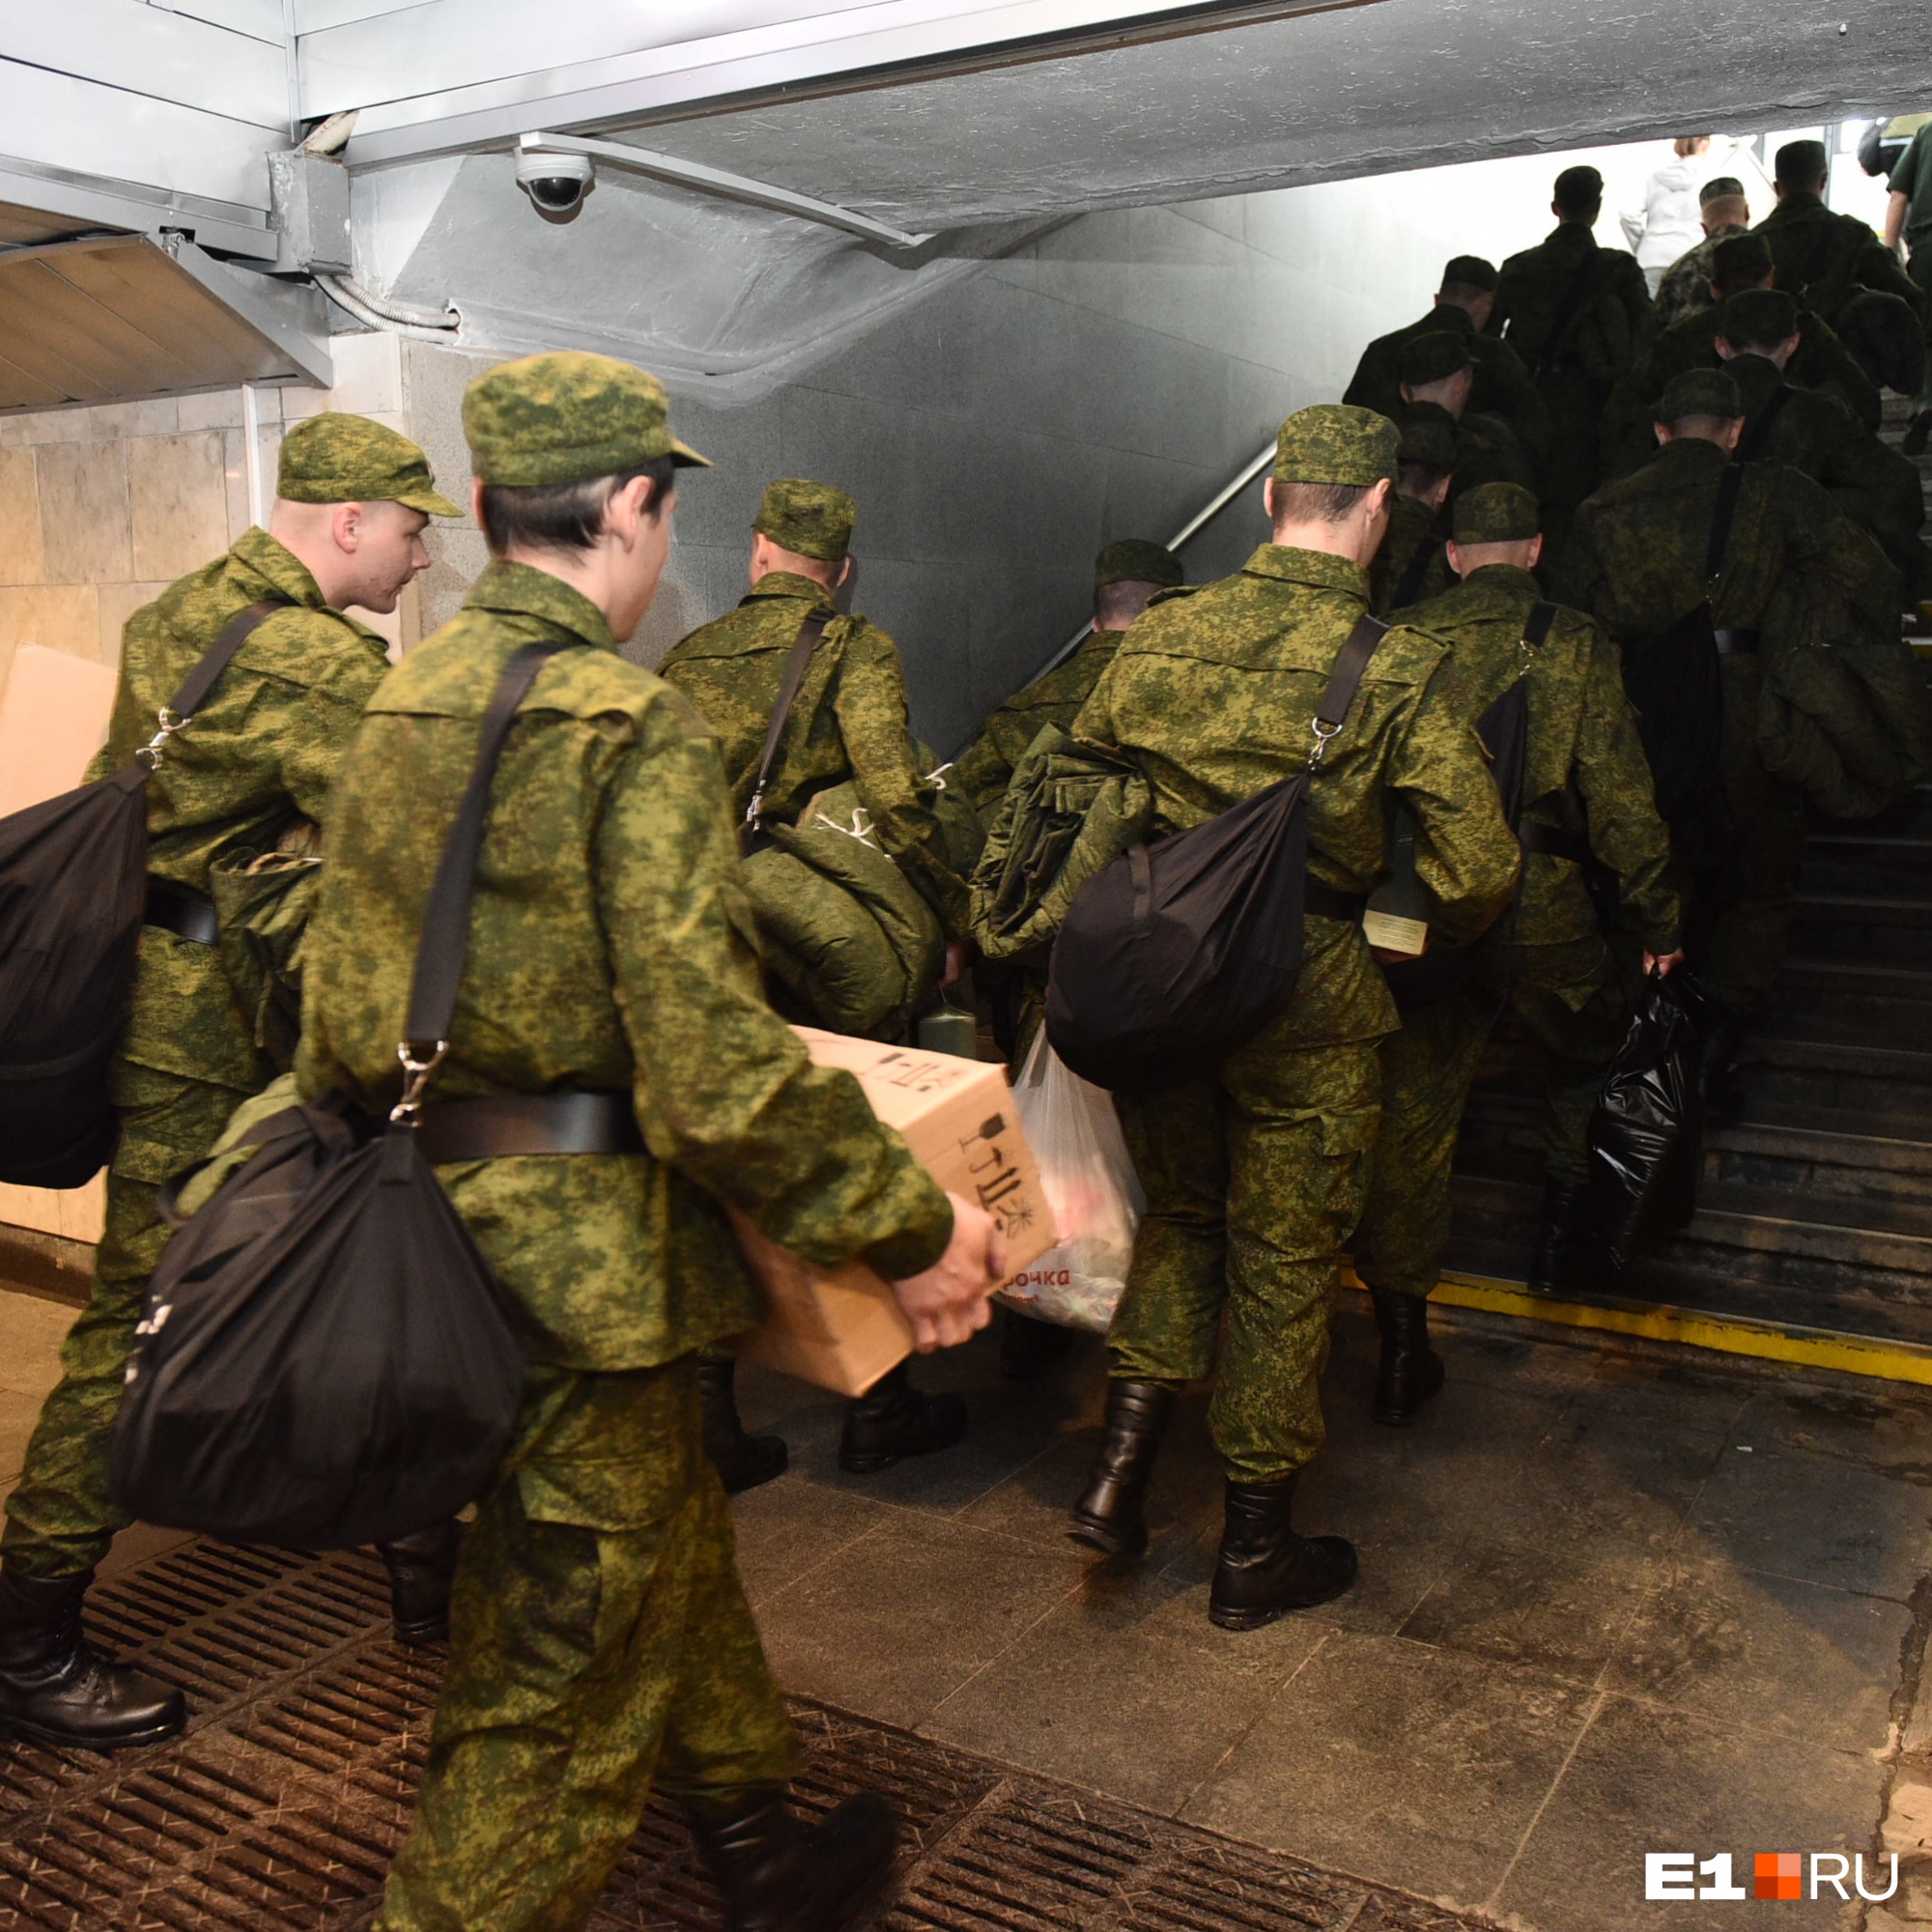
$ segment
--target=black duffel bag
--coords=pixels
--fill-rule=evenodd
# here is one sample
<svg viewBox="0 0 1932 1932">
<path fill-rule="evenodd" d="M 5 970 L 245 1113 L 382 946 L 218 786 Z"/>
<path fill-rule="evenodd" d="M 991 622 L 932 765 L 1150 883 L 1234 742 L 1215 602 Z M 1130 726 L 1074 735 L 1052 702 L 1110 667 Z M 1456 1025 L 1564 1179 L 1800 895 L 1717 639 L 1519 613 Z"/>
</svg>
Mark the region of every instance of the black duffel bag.
<svg viewBox="0 0 1932 1932">
<path fill-rule="evenodd" d="M 326 1103 L 284 1111 L 255 1130 L 262 1145 L 170 1242 L 153 1278 L 111 1448 L 115 1500 L 139 1520 L 237 1541 L 323 1548 L 387 1541 L 447 1520 L 479 1494 L 501 1460 L 520 1407 L 526 1365 L 514 1309 L 416 1143 L 425 1089 L 445 1053 L 467 950 L 470 903 L 493 776 L 519 704 L 560 642 L 525 646 L 505 666 L 483 722 L 474 766 L 430 894 L 414 969 L 402 1057 L 406 1089 L 384 1130 L 370 1135 L 352 1109 Z"/>
<path fill-rule="evenodd" d="M 1045 1023 L 1050 1043 L 1067 1067 L 1092 1083 L 1116 1092 L 1152 1091 L 1200 1078 L 1279 1014 L 1292 997 L 1303 952 L 1307 879 L 1306 787 L 1348 715 L 1370 659 L 1388 627 L 1365 613 L 1343 646 L 1318 707 L 1311 752 L 1302 770 L 1192 830 L 1132 849 L 1090 879 L 1075 895 L 1051 954 Z"/>
<path fill-rule="evenodd" d="M 1668 976 L 1650 975 L 1639 996 L 1625 1039 L 1606 1075 L 1591 1122 L 1589 1137 L 1590 1179 L 1616 1273 L 1688 1225 L 1694 1214 L 1701 1170 L 1704 1113 L 1700 1083 L 1704 1044 L 1716 1014 L 1713 1001 L 1682 967 Z"/>
<path fill-rule="evenodd" d="M 284 606 L 265 601 L 237 613 L 159 715 L 157 734 L 127 766 L 104 778 L 0 819 L 0 1182 L 54 1188 L 80 1186 L 112 1156 L 117 1127 L 107 1090 L 108 1064 L 127 1016 L 147 892 L 147 777 L 163 759 L 167 740 L 188 721 L 256 626 Z"/>
</svg>

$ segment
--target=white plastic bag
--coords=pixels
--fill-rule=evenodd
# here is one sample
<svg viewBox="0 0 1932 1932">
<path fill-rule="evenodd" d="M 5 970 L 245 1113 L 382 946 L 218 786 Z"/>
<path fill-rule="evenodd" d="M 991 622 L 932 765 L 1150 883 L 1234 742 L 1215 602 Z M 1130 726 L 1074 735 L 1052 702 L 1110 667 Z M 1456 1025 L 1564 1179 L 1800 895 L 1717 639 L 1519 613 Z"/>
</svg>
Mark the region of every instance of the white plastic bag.
<svg viewBox="0 0 1932 1932">
<path fill-rule="evenodd" d="M 1145 1198 L 1128 1155 L 1110 1094 L 1072 1073 L 1050 1048 L 1042 1026 L 1036 1036 L 1014 1092 L 1015 1103 L 1062 1236 L 1060 1243 L 998 1291 L 999 1297 L 1026 1315 L 1060 1325 L 1105 1332 L 1122 1293 Z"/>
</svg>

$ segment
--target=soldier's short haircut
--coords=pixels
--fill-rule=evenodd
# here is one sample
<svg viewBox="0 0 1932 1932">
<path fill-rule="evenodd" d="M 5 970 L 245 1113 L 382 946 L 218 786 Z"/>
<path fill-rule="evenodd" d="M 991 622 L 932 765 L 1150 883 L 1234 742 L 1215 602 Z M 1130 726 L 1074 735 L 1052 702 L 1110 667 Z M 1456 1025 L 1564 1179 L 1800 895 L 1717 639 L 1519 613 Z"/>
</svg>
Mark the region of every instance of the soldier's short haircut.
<svg viewBox="0 0 1932 1932">
<path fill-rule="evenodd" d="M 1099 586 L 1094 593 L 1094 619 L 1096 628 L 1122 628 L 1142 613 L 1152 595 L 1166 586 L 1149 581 L 1128 579 L 1118 581 Z"/>
<path fill-rule="evenodd" d="M 640 476 L 652 481 L 651 512 L 659 512 L 674 485 L 675 464 L 668 454 L 618 474 L 565 484 L 528 486 L 484 485 L 479 515 L 490 553 L 499 556 L 513 550 L 587 551 L 602 533 L 609 501 L 629 482 Z"/>
<path fill-rule="evenodd" d="M 1274 518 L 1275 522 L 1316 522 L 1340 523 L 1346 519 L 1375 485 L 1366 486 L 1288 481 L 1276 478 L 1274 484 Z"/>
<path fill-rule="evenodd" d="M 1398 489 L 1401 494 L 1418 498 L 1426 497 L 1449 473 L 1434 464 L 1417 460 L 1406 459 L 1399 462 L 1398 470 Z"/>
<path fill-rule="evenodd" d="M 1601 209 L 1604 190 L 1603 177 L 1594 167 L 1581 165 L 1564 169 L 1555 179 L 1553 197 L 1556 208 L 1567 217 L 1593 215 Z"/>
<path fill-rule="evenodd" d="M 1713 202 L 1730 199 L 1745 199 L 1746 190 L 1740 178 L 1728 176 L 1711 178 L 1699 190 L 1699 208 L 1708 208 Z"/>
<path fill-rule="evenodd" d="M 1674 437 L 1719 439 L 1736 418 L 1722 415 L 1700 412 L 1680 416 L 1666 422 Z"/>
</svg>

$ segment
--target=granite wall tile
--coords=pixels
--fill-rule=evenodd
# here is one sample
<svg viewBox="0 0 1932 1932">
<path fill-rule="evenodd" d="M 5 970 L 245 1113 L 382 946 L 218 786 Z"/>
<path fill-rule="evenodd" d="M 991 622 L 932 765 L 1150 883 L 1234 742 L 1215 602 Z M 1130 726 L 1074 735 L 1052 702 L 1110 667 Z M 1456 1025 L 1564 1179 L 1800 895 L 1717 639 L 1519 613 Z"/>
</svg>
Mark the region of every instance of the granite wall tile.
<svg viewBox="0 0 1932 1932">
<path fill-rule="evenodd" d="M 142 580 L 172 580 L 208 562 L 227 549 L 229 524 L 223 431 L 207 430 L 194 433 L 134 439 L 128 445 L 133 575 Z"/>
<path fill-rule="evenodd" d="M 0 584 L 30 584 L 42 582 L 44 574 L 35 451 L 27 448 L 0 448 Z"/>
<path fill-rule="evenodd" d="M 128 440 L 43 444 L 37 452 L 42 536 L 46 582 L 57 584 L 129 581 L 132 577 Z"/>
</svg>

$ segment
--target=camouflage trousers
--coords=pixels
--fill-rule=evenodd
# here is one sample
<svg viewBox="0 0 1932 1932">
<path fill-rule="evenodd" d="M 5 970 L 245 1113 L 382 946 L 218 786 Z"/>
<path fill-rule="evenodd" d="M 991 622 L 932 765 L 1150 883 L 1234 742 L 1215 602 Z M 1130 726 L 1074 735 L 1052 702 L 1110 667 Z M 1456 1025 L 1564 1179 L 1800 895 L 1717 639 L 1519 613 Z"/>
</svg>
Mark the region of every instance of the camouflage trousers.
<svg viewBox="0 0 1932 1932">
<path fill-rule="evenodd" d="M 1770 1001 L 1783 964 L 1796 902 L 1796 880 L 1804 856 L 1808 825 L 1803 794 L 1767 775 L 1752 756 L 1727 758 L 1725 792 L 1735 832 L 1727 851 L 1713 863 L 1679 868 L 1679 888 L 1684 902 L 1686 960 L 1702 983 L 1741 1016 L 1751 1017 Z M 1726 732 L 1733 726 L 1727 710 Z"/>
<path fill-rule="evenodd" d="M 1324 1437 L 1318 1380 L 1327 1353 L 1329 1305 L 1344 1242 L 1359 1217 L 1379 1104 L 1379 1075 L 1374 1040 L 1315 1048 L 1285 1047 L 1264 1037 L 1228 1060 L 1217 1077 L 1151 1095 L 1120 1098 L 1122 1130 L 1149 1200 L 1123 1295 L 1108 1338 L 1112 1376 L 1179 1386 L 1210 1376 L 1225 1317 L 1226 1337 L 1208 1420 L 1228 1476 L 1256 1483 L 1281 1479 L 1312 1460 Z"/>
<path fill-rule="evenodd" d="M 1630 1010 L 1630 991 L 1604 940 L 1594 937 L 1557 945 L 1496 947 L 1468 988 L 1406 1014 L 1402 1030 L 1381 1042 L 1382 1112 L 1362 1218 L 1352 1246 L 1355 1270 L 1370 1287 L 1426 1298 L 1435 1285 L 1450 1234 L 1452 1162 L 1468 1098 L 1490 1031 L 1505 1011 L 1518 1018 L 1547 1061 L 1541 1126 L 1547 1177 L 1559 1181 L 1582 1180 L 1588 1174 L 1588 1128 L 1603 1076 L 1624 1037 Z"/>
<path fill-rule="evenodd" d="M 122 1062 L 115 1068 L 113 1089 L 122 1135 L 107 1178 L 105 1220 L 91 1296 L 62 1345 L 62 1379 L 46 1399 L 28 1447 L 20 1480 L 8 1498 L 0 1551 L 9 1567 L 36 1577 L 65 1577 L 92 1570 L 105 1555 L 113 1536 L 130 1520 L 112 1501 L 108 1487 L 108 1449 L 147 1285 L 172 1232 L 156 1204 L 161 1181 L 202 1158 L 245 1094 L 225 1086 L 201 1082 Z"/>
<path fill-rule="evenodd" d="M 729 1504 L 701 1449 L 695 1362 L 691 1357 L 662 1369 L 612 1375 L 534 1369 L 509 1473 L 480 1506 L 454 1582 L 450 1661 L 438 1707 L 412 1833 L 393 1861 L 376 1932 L 569 1932 L 582 1928 L 639 1820 L 652 1784 L 681 1800 L 724 1804 L 751 1787 L 785 1784 L 795 1769 L 794 1741 L 737 1574 Z"/>
</svg>

